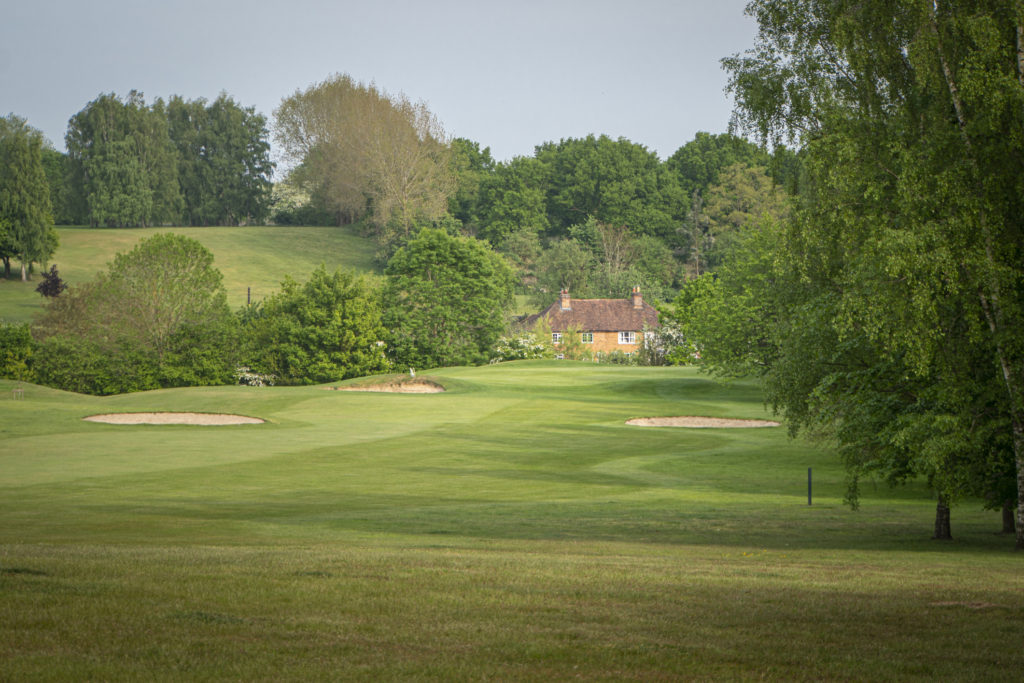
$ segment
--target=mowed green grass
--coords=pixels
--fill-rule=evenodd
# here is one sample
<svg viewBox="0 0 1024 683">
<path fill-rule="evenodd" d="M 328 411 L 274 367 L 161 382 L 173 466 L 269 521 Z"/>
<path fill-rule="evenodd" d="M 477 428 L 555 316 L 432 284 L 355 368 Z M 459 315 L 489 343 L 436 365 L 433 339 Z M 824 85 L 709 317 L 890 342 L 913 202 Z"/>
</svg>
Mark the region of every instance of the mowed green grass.
<svg viewBox="0 0 1024 683">
<path fill-rule="evenodd" d="M 998 531 L 999 516 L 968 500 L 954 510 L 954 542 L 929 541 L 934 503 L 920 484 L 897 489 L 866 483 L 861 511 L 844 508 L 842 468 L 826 448 L 788 439 L 784 429 L 701 430 L 627 427 L 629 417 L 679 415 L 766 418 L 758 392 L 749 382 L 719 385 L 687 368 L 634 368 L 539 361 L 431 371 L 449 390 L 432 396 L 343 392 L 314 388 L 194 388 L 95 399 L 28 385 L 23 400 L 13 400 L 10 381 L 0 386 L 0 680 L 667 680 L 692 679 L 857 680 L 1009 680 L 1024 670 L 1024 559 Z M 117 426 L 83 422 L 81 417 L 102 412 L 156 410 L 236 413 L 265 418 L 263 426 Z M 815 504 L 806 501 L 807 467 L 814 470 Z"/>
<path fill-rule="evenodd" d="M 214 254 L 215 265 L 222 273 L 230 304 L 234 307 L 245 305 L 250 288 L 252 300 L 262 299 L 275 292 L 286 275 L 303 282 L 314 268 L 323 263 L 331 272 L 337 268 L 364 271 L 373 271 L 375 246 L 372 241 L 357 234 L 353 228 L 323 227 L 238 227 L 115 229 L 58 227 L 60 245 L 51 262 L 57 265 L 61 276 L 71 284 L 93 279 L 117 254 L 130 251 L 140 240 L 160 232 L 171 232 L 197 239 Z M 39 280 L 38 273 L 31 282 L 21 283 L 13 272 L 11 281 L 0 278 L 0 320 L 10 322 L 27 322 L 42 309 L 43 299 L 35 290 Z"/>
</svg>

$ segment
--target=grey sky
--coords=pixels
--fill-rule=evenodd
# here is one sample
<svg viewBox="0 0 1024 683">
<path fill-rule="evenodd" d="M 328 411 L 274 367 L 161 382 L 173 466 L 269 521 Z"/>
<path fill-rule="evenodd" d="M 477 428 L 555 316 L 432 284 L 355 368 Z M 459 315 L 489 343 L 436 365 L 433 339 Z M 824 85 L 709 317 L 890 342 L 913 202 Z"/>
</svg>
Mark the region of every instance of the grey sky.
<svg viewBox="0 0 1024 683">
<path fill-rule="evenodd" d="M 188 99 L 214 98 L 222 91 L 269 117 L 282 98 L 338 71 L 427 103 L 452 135 L 469 138 L 490 147 L 497 160 L 532 154 L 535 144 L 594 133 L 627 138 L 667 157 L 699 131 L 725 132 L 731 108 L 719 59 L 752 46 L 756 25 L 742 13 L 747 0 L 508 1 L 467 0 L 330 2 L 319 0 L 194 0 L 155 2 L 144 0 L 37 0 L 7 4 L 0 27 L 0 114 L 12 112 L 24 117 L 61 149 L 68 119 L 101 93 L 141 90 L 148 100 L 178 94 Z"/>
</svg>

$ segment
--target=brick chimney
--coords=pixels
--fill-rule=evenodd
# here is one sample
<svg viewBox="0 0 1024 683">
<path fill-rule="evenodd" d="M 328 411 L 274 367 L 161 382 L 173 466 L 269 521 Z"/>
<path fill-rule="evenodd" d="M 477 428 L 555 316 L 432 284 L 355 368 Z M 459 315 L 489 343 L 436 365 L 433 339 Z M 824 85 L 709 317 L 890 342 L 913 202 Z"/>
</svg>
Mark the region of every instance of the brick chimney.
<svg viewBox="0 0 1024 683">
<path fill-rule="evenodd" d="M 642 309 L 643 305 L 642 295 L 641 295 L 639 286 L 635 286 L 632 290 L 632 301 L 634 309 Z"/>
<path fill-rule="evenodd" d="M 571 310 L 571 300 L 567 289 L 562 289 L 560 293 L 560 306 L 561 310 Z"/>
</svg>

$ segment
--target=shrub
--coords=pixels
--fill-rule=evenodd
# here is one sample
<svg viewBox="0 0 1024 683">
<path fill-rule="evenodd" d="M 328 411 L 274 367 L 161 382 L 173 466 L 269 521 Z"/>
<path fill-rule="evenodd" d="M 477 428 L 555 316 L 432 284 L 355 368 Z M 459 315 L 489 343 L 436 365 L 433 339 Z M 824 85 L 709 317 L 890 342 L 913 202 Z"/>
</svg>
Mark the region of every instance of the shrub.
<svg viewBox="0 0 1024 683">
<path fill-rule="evenodd" d="M 96 395 L 107 395 L 160 388 L 157 378 L 160 366 L 152 353 L 137 347 L 121 347 L 116 354 L 90 340 L 64 336 L 53 336 L 39 343 L 36 347 L 32 362 L 32 370 L 36 382 L 63 390 Z"/>
<path fill-rule="evenodd" d="M 33 343 L 29 326 L 25 324 L 14 325 L 5 323 L 0 325 L 0 377 L 17 380 L 28 381 L 32 379 L 30 365 L 33 353 Z"/>
</svg>

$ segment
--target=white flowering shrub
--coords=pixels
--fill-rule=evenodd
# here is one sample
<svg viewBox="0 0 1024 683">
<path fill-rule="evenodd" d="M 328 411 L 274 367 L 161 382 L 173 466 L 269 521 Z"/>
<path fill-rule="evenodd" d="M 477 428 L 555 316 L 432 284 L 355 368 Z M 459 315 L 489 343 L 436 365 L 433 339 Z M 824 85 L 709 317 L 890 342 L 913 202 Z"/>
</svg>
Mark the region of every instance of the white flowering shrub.
<svg viewBox="0 0 1024 683">
<path fill-rule="evenodd" d="M 494 363 L 504 361 L 533 359 L 550 358 L 552 354 L 551 346 L 540 341 L 532 333 L 513 337 L 500 337 L 492 352 L 493 356 L 491 362 Z"/>
<path fill-rule="evenodd" d="M 273 386 L 275 378 L 274 374 L 263 374 L 252 371 L 249 367 L 243 366 L 236 368 L 234 375 L 239 385 L 254 386 L 260 387 L 265 386 Z"/>
</svg>

